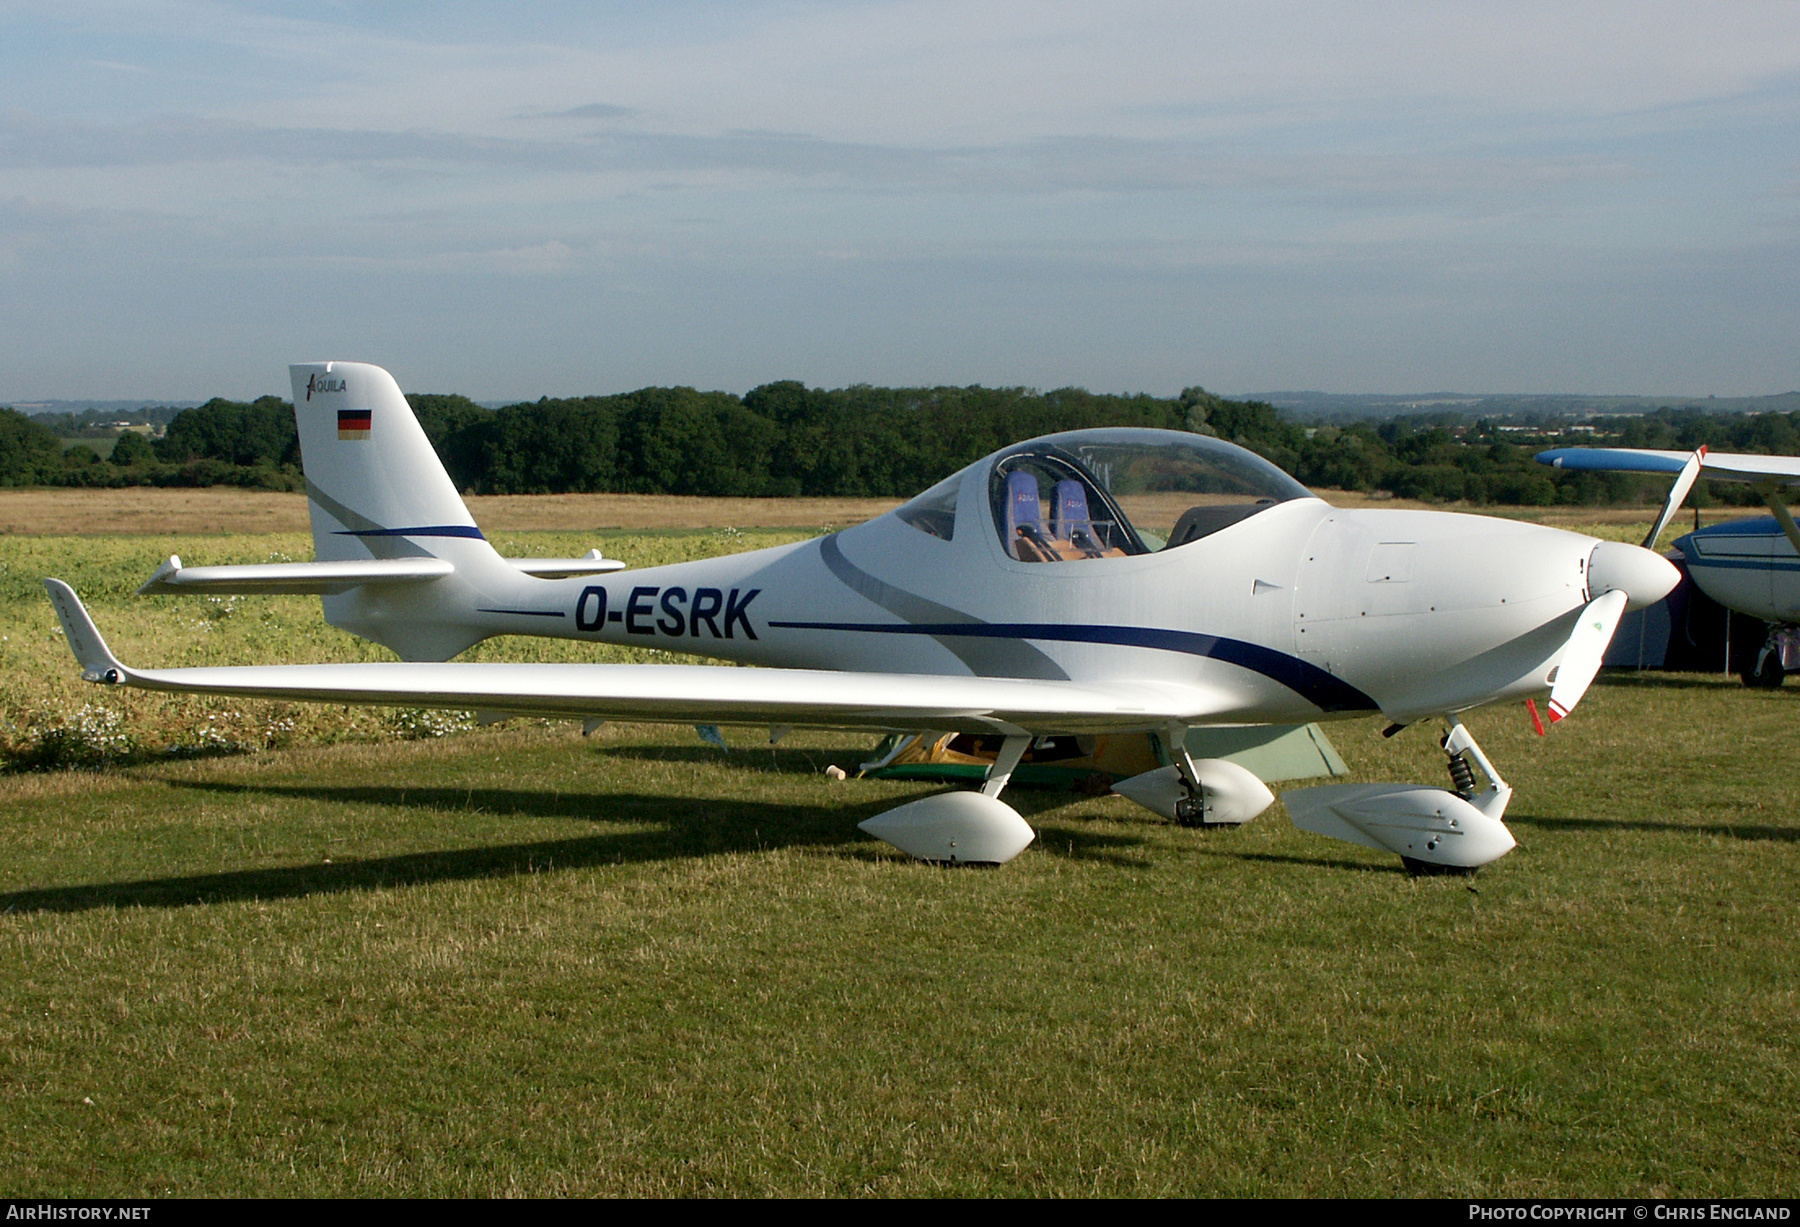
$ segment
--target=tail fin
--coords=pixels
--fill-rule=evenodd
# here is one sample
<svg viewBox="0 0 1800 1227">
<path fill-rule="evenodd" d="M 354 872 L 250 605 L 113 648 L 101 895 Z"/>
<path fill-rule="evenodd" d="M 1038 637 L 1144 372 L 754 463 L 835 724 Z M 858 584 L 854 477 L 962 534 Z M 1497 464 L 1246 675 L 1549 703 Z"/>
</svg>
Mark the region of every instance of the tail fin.
<svg viewBox="0 0 1800 1227">
<path fill-rule="evenodd" d="M 290 366 L 291 378 L 317 557 L 320 561 L 418 556 L 428 551 L 423 544 L 450 539 L 482 539 L 479 531 L 391 374 L 378 367 L 361 363 L 331 362 Z"/>
<path fill-rule="evenodd" d="M 315 549 L 319 562 L 437 558 L 453 564 L 454 574 L 435 581 L 398 588 L 370 585 L 322 598 L 327 622 L 382 644 L 409 660 L 444 660 L 460 652 L 490 634 L 470 618 L 477 592 L 508 589 L 517 583 L 518 573 L 496 554 L 479 530 L 393 377 L 383 368 L 361 363 L 329 362 L 292 365 L 290 371 Z"/>
</svg>

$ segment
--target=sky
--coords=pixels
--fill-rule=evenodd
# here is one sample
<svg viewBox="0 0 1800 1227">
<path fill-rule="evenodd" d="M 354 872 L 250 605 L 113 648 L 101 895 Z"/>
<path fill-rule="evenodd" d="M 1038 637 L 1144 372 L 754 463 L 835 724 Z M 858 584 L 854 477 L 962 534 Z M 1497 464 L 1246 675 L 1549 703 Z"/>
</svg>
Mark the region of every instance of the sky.
<svg viewBox="0 0 1800 1227">
<path fill-rule="evenodd" d="M 1555 392 L 1753 396 L 1800 388 L 1800 6 L 1791 0 L 1495 2 L 892 0 L 437 3 L 0 0 L 0 400 L 286 396 L 286 363 L 341 358 L 382 364 L 407 388 L 506 401 L 680 384 L 739 392 L 781 378 L 819 386 L 973 384 L 1124 391 Z"/>
</svg>

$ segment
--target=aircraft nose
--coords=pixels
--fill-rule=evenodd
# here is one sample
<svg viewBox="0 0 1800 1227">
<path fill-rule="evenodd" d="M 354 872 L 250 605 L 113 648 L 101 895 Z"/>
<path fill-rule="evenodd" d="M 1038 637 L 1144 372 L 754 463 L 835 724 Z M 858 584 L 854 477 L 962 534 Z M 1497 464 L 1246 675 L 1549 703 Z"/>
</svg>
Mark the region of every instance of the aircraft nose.
<svg viewBox="0 0 1800 1227">
<path fill-rule="evenodd" d="M 1588 573 L 1590 597 L 1597 597 L 1609 591 L 1620 590 L 1627 594 L 1627 609 L 1638 609 L 1655 603 L 1672 591 L 1680 579 L 1680 573 L 1668 560 L 1646 548 L 1621 542 L 1603 541 L 1596 546 L 1589 560 Z"/>
</svg>

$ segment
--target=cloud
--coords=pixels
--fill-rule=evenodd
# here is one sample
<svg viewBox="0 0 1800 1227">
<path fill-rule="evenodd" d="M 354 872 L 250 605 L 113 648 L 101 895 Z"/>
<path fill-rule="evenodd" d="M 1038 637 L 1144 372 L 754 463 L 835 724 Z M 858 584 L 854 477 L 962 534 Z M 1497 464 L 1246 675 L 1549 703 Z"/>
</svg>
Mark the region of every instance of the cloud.
<svg viewBox="0 0 1800 1227">
<path fill-rule="evenodd" d="M 214 312 L 188 332 L 288 352 L 292 344 L 431 350 L 467 367 L 477 355 L 524 394 L 559 363 L 638 362 L 633 379 L 718 382 L 738 386 L 802 369 L 828 377 L 1179 385 L 1275 386 L 1301 368 L 1321 387 L 1488 383 L 1493 371 L 1555 370 L 1563 387 L 1607 383 L 1569 375 L 1588 354 L 1644 354 L 1712 370 L 1750 347 L 1690 337 L 1765 337 L 1796 314 L 1793 207 L 1800 126 L 1800 30 L 1790 2 L 1471 0 L 1269 1 L 1192 0 L 668 0 L 668 4 L 275 6 L 216 0 L 120 0 L 84 7 L 20 0 L 0 25 L 0 257 L 8 268 L 16 352 L 49 352 L 77 337 L 154 357 L 184 330 L 167 308 L 173 286 Z M 611 319 L 611 356 L 590 356 L 596 317 Z M 1685 284 L 1717 287 L 1703 311 L 1682 297 Z M 1745 372 L 1792 366 L 1772 349 Z"/>
<path fill-rule="evenodd" d="M 604 103 L 590 103 L 552 114 L 545 118 L 599 119 L 604 120 L 628 118 L 636 116 L 639 112 L 632 108 Z"/>
<path fill-rule="evenodd" d="M 1613 117 L 1745 96 L 1792 79 L 1800 63 L 1800 30 L 1789 1 L 1593 0 L 1576 6 L 1550 0 L 1378 0 L 1351 6 L 1328 0 L 1127 0 L 1099 7 L 1080 0 L 794 0 L 589 6 L 483 5 L 421 6 L 270 6 L 182 0 L 83 6 L 16 4 L 0 54 L 0 75 L 53 95 L 79 110 L 96 62 L 155 69 L 155 83 L 137 94 L 135 106 L 179 110 L 204 96 L 206 113 L 287 126 L 472 129 L 522 113 L 606 121 L 656 114 L 673 130 L 694 134 L 736 127 L 810 131 L 848 143 L 997 144 L 1072 134 L 1166 135 L 1204 123 L 1214 136 L 1282 129 L 1297 115 Z"/>
<path fill-rule="evenodd" d="M 47 119 L 14 109 L 0 116 L 0 168 L 170 167 L 223 162 L 314 169 L 517 172 L 603 176 L 694 176 L 694 182 L 716 188 L 719 174 L 841 190 L 967 194 L 1199 192 L 1261 192 L 1349 208 L 1384 203 L 1422 204 L 1539 194 L 1578 184 L 1622 181 L 1644 174 L 1627 160 L 1594 155 L 1502 156 L 1410 156 L 1344 153 L 1246 154 L 1223 142 L 1090 136 L 936 148 L 823 140 L 801 134 L 740 131 L 712 137 L 663 132 L 593 133 L 563 139 L 474 137 L 452 133 L 282 128 L 180 115 L 119 126 Z"/>
</svg>

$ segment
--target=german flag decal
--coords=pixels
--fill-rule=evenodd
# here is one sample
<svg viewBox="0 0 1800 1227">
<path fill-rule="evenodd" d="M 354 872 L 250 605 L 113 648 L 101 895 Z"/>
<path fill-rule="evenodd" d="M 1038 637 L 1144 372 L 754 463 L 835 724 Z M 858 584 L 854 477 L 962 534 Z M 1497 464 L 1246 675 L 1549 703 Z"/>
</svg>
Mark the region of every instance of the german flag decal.
<svg viewBox="0 0 1800 1227">
<path fill-rule="evenodd" d="M 338 436 L 340 440 L 348 440 L 363 441 L 369 438 L 372 422 L 372 411 L 368 409 L 345 409 L 337 411 Z"/>
</svg>

